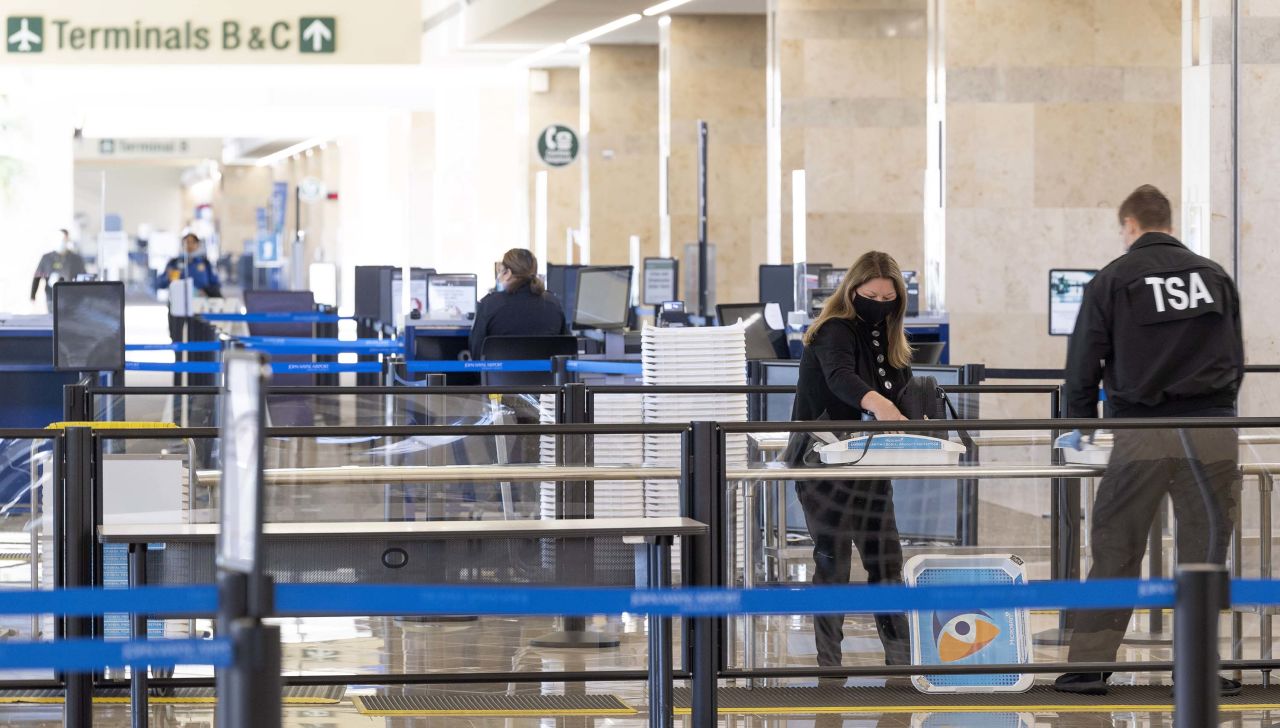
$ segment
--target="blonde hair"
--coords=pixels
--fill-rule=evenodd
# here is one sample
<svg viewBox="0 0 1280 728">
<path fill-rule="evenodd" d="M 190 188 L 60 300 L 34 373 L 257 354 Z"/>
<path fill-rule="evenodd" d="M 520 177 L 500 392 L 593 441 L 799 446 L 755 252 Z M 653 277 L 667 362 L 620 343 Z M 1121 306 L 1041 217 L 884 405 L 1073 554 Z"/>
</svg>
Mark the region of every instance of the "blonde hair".
<svg viewBox="0 0 1280 728">
<path fill-rule="evenodd" d="M 821 327 L 833 319 L 857 320 L 854 297 L 858 288 L 875 278 L 885 278 L 892 282 L 896 292 L 897 309 L 887 317 L 886 355 L 888 363 L 895 368 L 902 369 L 910 365 L 912 350 L 906 339 L 904 322 L 907 304 L 907 295 L 905 282 L 898 264 L 890 255 L 875 250 L 864 254 L 852 265 L 833 294 L 827 300 L 820 314 L 803 336 L 804 345 L 810 345 Z"/>
</svg>

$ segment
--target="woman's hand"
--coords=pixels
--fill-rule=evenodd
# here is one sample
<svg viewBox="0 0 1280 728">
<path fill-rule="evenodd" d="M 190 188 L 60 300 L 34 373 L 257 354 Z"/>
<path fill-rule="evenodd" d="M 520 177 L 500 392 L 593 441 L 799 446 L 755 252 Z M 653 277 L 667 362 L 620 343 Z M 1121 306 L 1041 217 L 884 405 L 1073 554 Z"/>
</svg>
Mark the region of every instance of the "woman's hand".
<svg viewBox="0 0 1280 728">
<path fill-rule="evenodd" d="M 885 397 L 875 392 L 869 392 L 862 400 L 861 405 L 864 410 L 871 412 L 877 421 L 906 421 L 909 419 L 903 415 L 893 403 Z"/>
</svg>

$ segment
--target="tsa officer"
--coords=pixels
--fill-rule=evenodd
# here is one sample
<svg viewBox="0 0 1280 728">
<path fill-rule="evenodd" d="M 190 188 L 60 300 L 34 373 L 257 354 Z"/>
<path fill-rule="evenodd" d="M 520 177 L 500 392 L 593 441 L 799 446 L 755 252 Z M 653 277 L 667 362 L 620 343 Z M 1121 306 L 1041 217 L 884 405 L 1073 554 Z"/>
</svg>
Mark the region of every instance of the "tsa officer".
<svg viewBox="0 0 1280 728">
<path fill-rule="evenodd" d="M 194 288 L 209 297 L 217 298 L 222 296 L 220 280 L 215 267 L 200 250 L 201 242 L 198 236 L 193 233 L 187 233 L 182 239 L 185 255 L 170 259 L 162 273 L 158 288 L 167 288 L 172 282 L 186 278 L 192 279 Z"/>
<path fill-rule="evenodd" d="M 1096 418 L 1101 380 L 1106 394 L 1106 416 L 1123 418 L 1200 417 L 1235 416 L 1237 397 L 1245 371 L 1238 292 L 1220 265 L 1189 250 L 1171 234 L 1172 216 L 1169 200 L 1156 188 L 1145 184 L 1133 192 L 1120 207 L 1118 215 L 1127 252 L 1103 269 L 1085 288 L 1081 308 L 1068 349 L 1065 394 L 1068 418 Z M 1088 579 L 1138 578 L 1151 524 L 1166 495 L 1171 498 L 1177 522 L 1177 553 L 1180 563 L 1224 562 L 1239 499 L 1238 444 L 1235 431 L 1227 428 L 1187 428 L 1185 444 L 1177 429 L 1119 429 L 1114 432 L 1114 448 L 1090 518 L 1093 560 Z M 1133 609 L 1129 608 L 1079 612 L 1069 649 L 1070 662 L 1114 662 Z M 1097 695 L 1106 694 L 1108 673 L 1069 673 L 1054 683 L 1059 691 Z M 1224 696 L 1240 692 L 1240 682 L 1220 678 Z M 1205 482 L 1198 483 L 1190 458 L 1200 461 Z M 1082 433 L 1072 433 L 1071 444 L 1079 449 Z M 1215 502 L 1216 518 L 1210 520 L 1208 502 Z"/>
<path fill-rule="evenodd" d="M 74 281 L 77 277 L 86 273 L 87 269 L 84 260 L 77 252 L 68 230 L 62 228 L 59 232 L 61 241 L 59 248 L 42 256 L 32 280 L 30 295 L 31 300 L 35 301 L 41 281 L 45 281 L 45 295 L 50 311 L 52 310 L 52 288 L 58 281 Z"/>
</svg>

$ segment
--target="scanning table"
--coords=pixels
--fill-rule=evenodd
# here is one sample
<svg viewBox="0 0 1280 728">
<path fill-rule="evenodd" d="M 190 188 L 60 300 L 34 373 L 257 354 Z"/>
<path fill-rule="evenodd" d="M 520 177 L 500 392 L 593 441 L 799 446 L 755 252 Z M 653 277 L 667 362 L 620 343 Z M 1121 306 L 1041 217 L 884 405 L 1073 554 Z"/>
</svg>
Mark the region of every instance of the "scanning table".
<svg viewBox="0 0 1280 728">
<path fill-rule="evenodd" d="M 373 553 L 381 549 L 380 565 L 391 571 L 406 571 L 413 545 L 449 540 L 575 538 L 619 537 L 636 544 L 637 575 L 643 574 L 641 587 L 662 588 L 671 586 L 671 547 L 674 536 L 703 536 L 710 530 L 705 524 L 682 516 L 657 518 L 615 518 L 508 521 L 475 521 L 280 523 L 263 525 L 264 550 L 268 571 L 290 548 L 323 541 L 334 541 L 356 556 L 369 554 L 355 547 L 359 544 L 373 545 Z M 211 568 L 219 529 L 217 524 L 125 524 L 99 526 L 98 533 L 100 542 L 129 544 L 130 585 L 140 585 L 147 580 L 148 543 L 189 544 L 199 547 L 199 555 Z M 648 633 L 649 656 L 650 726 L 671 725 L 674 687 L 672 673 L 673 656 L 671 618 L 653 618 Z M 132 615 L 132 639 L 146 639 L 145 615 Z M 133 695 L 147 695 L 145 671 L 133 671 Z M 328 563 L 322 566 L 331 573 L 339 571 Z"/>
</svg>

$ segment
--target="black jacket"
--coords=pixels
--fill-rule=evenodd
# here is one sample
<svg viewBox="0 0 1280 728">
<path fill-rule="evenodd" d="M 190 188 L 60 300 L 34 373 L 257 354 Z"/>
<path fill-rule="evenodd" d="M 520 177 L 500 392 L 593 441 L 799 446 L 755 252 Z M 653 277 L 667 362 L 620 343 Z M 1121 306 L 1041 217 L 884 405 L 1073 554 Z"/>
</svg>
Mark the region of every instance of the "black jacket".
<svg viewBox="0 0 1280 728">
<path fill-rule="evenodd" d="M 1231 279 L 1219 265 L 1186 249 L 1177 239 L 1162 233 L 1147 233 L 1134 242 L 1128 253 L 1109 264 L 1085 288 L 1079 316 L 1069 345 L 1066 372 L 1067 417 L 1086 418 L 1096 417 L 1099 379 L 1107 393 L 1107 416 L 1138 417 L 1174 416 L 1212 408 L 1234 407 L 1245 369 L 1238 294 Z"/>
<path fill-rule="evenodd" d="M 861 420 L 864 412 L 861 405 L 862 398 L 873 389 L 897 404 L 905 386 L 912 376 L 910 368 L 896 369 L 887 364 L 885 325 L 872 326 L 861 320 L 830 319 L 817 331 L 812 342 L 806 346 L 800 361 L 796 396 L 791 417 L 795 421 L 819 420 L 825 412 L 828 419 L 836 421 Z"/>
<path fill-rule="evenodd" d="M 472 357 L 478 361 L 482 356 L 484 339 L 489 336 L 510 335 L 530 336 L 560 335 L 569 333 L 562 306 L 552 294 L 535 295 L 526 284 L 515 290 L 491 293 L 479 302 L 470 336 L 469 347 Z"/>
</svg>

